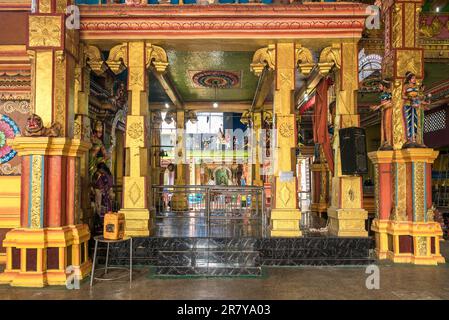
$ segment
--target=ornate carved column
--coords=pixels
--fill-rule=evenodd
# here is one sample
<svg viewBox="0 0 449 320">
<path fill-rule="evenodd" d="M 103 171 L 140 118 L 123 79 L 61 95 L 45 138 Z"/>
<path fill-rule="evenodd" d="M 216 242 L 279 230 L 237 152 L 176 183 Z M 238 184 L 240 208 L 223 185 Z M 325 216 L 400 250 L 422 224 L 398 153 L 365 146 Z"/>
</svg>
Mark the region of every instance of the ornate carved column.
<svg viewBox="0 0 449 320">
<path fill-rule="evenodd" d="M 376 217 L 373 222 L 372 229 L 376 234 L 376 251 L 380 259 L 388 258 L 394 262 L 434 265 L 445 261 L 440 253 L 439 242 L 442 235 L 441 225 L 433 220 L 431 188 L 431 165 L 439 153 L 429 148 L 406 148 L 406 129 L 404 115 L 404 107 L 403 90 L 406 73 L 411 72 L 416 74 L 416 78 L 420 83 L 424 75 L 423 49 L 419 45 L 419 16 L 423 0 L 391 0 L 382 2 L 382 10 L 385 27 L 385 56 L 383 66 L 383 73 L 386 78 L 392 79 L 392 111 L 393 151 L 379 151 L 370 153 L 369 157 L 376 167 L 376 198 L 378 203 L 376 207 Z"/>
<path fill-rule="evenodd" d="M 275 69 L 274 118 L 275 136 L 273 140 L 275 145 L 274 164 L 274 198 L 272 202 L 271 221 L 271 236 L 286 237 L 290 237 L 301 236 L 300 225 L 301 214 L 298 206 L 296 172 L 295 167 L 296 159 L 294 150 L 296 146 L 297 142 L 295 115 L 293 109 L 293 93 L 295 86 L 296 53 L 294 43 L 280 43 L 256 50 L 251 68 L 256 75 L 260 76 L 264 68 Z"/>
<path fill-rule="evenodd" d="M 151 147 L 150 153 L 151 161 L 151 185 L 163 185 L 163 174 L 162 169 L 160 165 L 161 159 L 160 152 L 163 150 L 159 147 L 154 146 L 161 146 L 161 133 L 162 117 L 160 111 L 151 111 L 150 131 Z M 150 197 L 150 208 L 153 212 L 155 210 L 153 201 L 153 197 Z"/>
<path fill-rule="evenodd" d="M 329 232 L 334 235 L 341 236 L 360 236 L 364 237 L 368 235 L 365 229 L 365 221 L 367 218 L 367 211 L 363 209 L 363 199 L 362 178 L 358 176 L 347 176 L 342 174 L 341 168 L 340 149 L 338 132 L 340 128 L 355 127 L 359 127 L 359 117 L 357 113 L 358 66 L 358 52 L 357 39 L 333 45 L 324 49 L 320 55 L 320 72 L 325 76 L 334 66 L 337 70 L 336 79 L 336 114 L 334 122 L 334 141 L 333 145 L 334 155 L 334 176 L 332 179 L 332 192 L 331 205 L 328 210 L 329 226 Z"/>
<path fill-rule="evenodd" d="M 253 172 L 252 176 L 253 180 L 252 185 L 257 186 L 263 186 L 263 182 L 261 178 L 261 174 L 262 144 L 262 112 L 254 112 L 252 122 L 253 138 L 253 142 L 250 147 L 251 147 L 253 168 L 252 172 Z"/>
<path fill-rule="evenodd" d="M 184 110 L 177 110 L 176 115 L 176 142 L 175 151 L 176 173 L 175 185 L 181 186 L 186 184 L 186 173 L 188 166 L 186 163 L 186 152 L 185 129 L 185 114 Z M 182 192 L 183 190 L 181 189 L 175 189 L 171 202 L 173 211 L 187 211 L 188 207 L 187 194 Z"/>
<path fill-rule="evenodd" d="M 128 105 L 128 115 L 126 119 L 126 129 L 125 148 L 127 149 L 126 170 L 123 180 L 123 207 L 120 211 L 124 213 L 126 222 L 125 233 L 131 236 L 149 236 L 149 202 L 150 192 L 149 188 L 148 145 L 145 119 L 148 114 L 148 94 L 147 90 L 148 84 L 147 69 L 153 67 L 159 72 L 164 72 L 168 65 L 166 53 L 162 48 L 140 41 L 134 41 L 115 46 L 110 50 L 109 57 L 106 63 L 114 73 L 118 74 L 128 68 L 128 90 L 129 94 Z"/>
<path fill-rule="evenodd" d="M 77 31 L 65 29 L 65 8 L 71 1 L 58 0 L 54 1 L 40 0 L 37 4 L 37 12 L 29 14 L 29 36 L 27 45 L 32 64 L 33 102 L 33 112 L 39 116 L 31 118 L 23 132 L 24 136 L 15 138 L 10 144 L 22 158 L 21 215 L 21 227 L 13 230 L 7 234 L 3 244 L 7 249 L 7 265 L 5 271 L 0 277 L 0 283 L 8 283 L 14 286 L 24 286 L 65 285 L 67 279 L 66 268 L 71 265 L 81 279 L 88 273 L 91 266 L 87 252 L 87 243 L 90 233 L 87 225 L 80 224 L 81 209 L 79 205 L 80 176 L 77 174 L 81 156 L 87 152 L 90 144 L 74 137 L 75 110 L 73 97 L 75 89 L 75 66 L 79 58 L 79 47 Z"/>
<path fill-rule="evenodd" d="M 90 120 L 88 116 L 90 85 L 90 74 L 91 70 L 98 74 L 104 73 L 105 65 L 101 58 L 101 54 L 98 48 L 80 43 L 79 52 L 79 59 L 75 67 L 74 104 L 74 112 L 75 116 L 73 130 L 74 138 L 83 141 L 90 142 L 91 134 Z M 80 182 L 79 191 L 77 195 L 79 205 L 81 210 L 80 217 L 81 221 L 87 223 L 92 220 L 92 213 L 89 195 L 90 184 L 89 169 L 89 154 L 86 152 L 80 156 L 79 161 L 76 162 L 76 171 L 80 178 Z"/>
</svg>

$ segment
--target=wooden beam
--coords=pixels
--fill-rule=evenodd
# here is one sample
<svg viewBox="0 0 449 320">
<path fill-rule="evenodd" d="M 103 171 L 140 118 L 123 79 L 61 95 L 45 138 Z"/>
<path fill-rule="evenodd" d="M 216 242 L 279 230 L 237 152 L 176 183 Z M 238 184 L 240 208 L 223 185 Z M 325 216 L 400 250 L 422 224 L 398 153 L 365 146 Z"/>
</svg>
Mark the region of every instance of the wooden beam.
<svg viewBox="0 0 449 320">
<path fill-rule="evenodd" d="M 172 102 L 176 109 L 182 109 L 184 108 L 182 99 L 176 88 L 167 73 L 162 74 L 153 69 L 151 69 L 152 72 L 155 78 L 158 80 L 165 92 Z"/>
<path fill-rule="evenodd" d="M 295 105 L 296 107 L 300 103 L 303 98 L 304 94 L 307 92 L 308 94 L 312 92 L 316 87 L 321 79 L 322 79 L 322 75 L 319 73 L 318 68 L 315 68 L 308 77 L 305 82 L 305 85 L 298 89 L 295 93 Z"/>
<path fill-rule="evenodd" d="M 213 102 L 205 101 L 200 101 L 198 102 L 184 102 L 183 105 L 184 109 L 187 110 L 207 112 L 242 112 L 251 109 L 251 101 L 242 101 L 218 102 L 219 106 L 218 108 L 213 108 Z M 164 103 L 150 103 L 149 108 L 151 110 L 174 110 L 172 109 L 166 109 Z"/>
<path fill-rule="evenodd" d="M 274 71 L 265 68 L 260 76 L 254 97 L 251 107 L 251 112 L 255 112 L 260 111 L 264 104 L 267 96 L 272 89 L 272 85 L 274 80 Z"/>
</svg>

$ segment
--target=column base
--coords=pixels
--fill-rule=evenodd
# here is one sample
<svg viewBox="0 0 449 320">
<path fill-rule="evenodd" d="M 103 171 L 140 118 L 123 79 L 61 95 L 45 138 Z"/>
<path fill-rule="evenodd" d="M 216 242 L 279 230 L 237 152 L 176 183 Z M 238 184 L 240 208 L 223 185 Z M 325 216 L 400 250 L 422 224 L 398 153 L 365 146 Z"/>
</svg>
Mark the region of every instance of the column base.
<svg viewBox="0 0 449 320">
<path fill-rule="evenodd" d="M 375 251 L 376 257 L 380 260 L 387 259 L 388 249 L 388 242 L 387 229 L 389 224 L 389 220 L 380 220 L 376 218 L 372 221 L 371 230 L 375 232 L 375 244 L 376 246 Z"/>
<path fill-rule="evenodd" d="M 442 233 L 440 224 L 435 222 L 425 222 L 395 221 L 384 220 L 373 222 L 372 230 L 376 232 L 376 248 L 377 246 L 377 237 L 384 240 L 383 244 L 381 239 L 382 249 L 379 249 L 379 259 L 388 259 L 395 263 L 409 263 L 419 265 L 435 265 L 446 262 L 440 251 L 440 247 L 439 243 Z"/>
<path fill-rule="evenodd" d="M 271 213 L 271 220 L 272 228 L 270 233 L 271 237 L 299 237 L 303 235 L 300 229 L 301 212 L 297 209 L 273 209 Z"/>
<path fill-rule="evenodd" d="M 8 284 L 19 287 L 43 287 L 47 285 L 67 285 L 68 281 L 73 274 L 77 276 L 78 280 L 82 280 L 89 275 L 92 264 L 88 257 L 88 251 L 87 242 L 91 236 L 87 225 L 74 225 L 55 228 L 34 229 L 24 228 L 14 229 L 7 233 L 3 244 L 7 249 L 7 259 L 6 268 L 0 276 L 0 284 Z M 71 272 L 68 272 L 68 266 L 73 266 Z"/>
<path fill-rule="evenodd" d="M 367 237 L 368 233 L 365 227 L 365 222 L 368 218 L 368 214 L 366 210 L 362 209 L 339 209 L 331 207 L 328 209 L 329 229 L 329 234 L 341 237 Z"/>
<path fill-rule="evenodd" d="M 119 212 L 124 214 L 125 218 L 125 235 L 133 237 L 145 237 L 150 235 L 150 225 L 149 227 L 150 214 L 149 210 L 145 209 L 123 209 L 119 211 Z"/>
</svg>

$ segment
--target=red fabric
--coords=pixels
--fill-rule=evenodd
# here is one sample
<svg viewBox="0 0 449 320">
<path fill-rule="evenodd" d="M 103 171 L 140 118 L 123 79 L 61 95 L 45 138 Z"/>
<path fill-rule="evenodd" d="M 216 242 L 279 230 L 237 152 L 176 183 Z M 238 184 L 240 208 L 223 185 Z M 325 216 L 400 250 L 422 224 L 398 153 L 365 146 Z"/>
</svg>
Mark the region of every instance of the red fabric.
<svg viewBox="0 0 449 320">
<path fill-rule="evenodd" d="M 310 100 L 305 103 L 299 110 L 299 114 L 301 115 L 303 114 L 314 105 L 316 100 L 315 96 L 314 95 Z"/>
<path fill-rule="evenodd" d="M 331 147 L 327 121 L 328 115 L 328 103 L 327 98 L 328 86 L 329 84 L 327 79 L 322 79 L 317 86 L 316 90 L 315 99 L 316 102 L 314 111 L 313 122 L 313 134 L 314 142 L 322 145 L 324 154 L 326 158 L 330 171 L 334 174 L 334 165 L 332 147 Z"/>
</svg>

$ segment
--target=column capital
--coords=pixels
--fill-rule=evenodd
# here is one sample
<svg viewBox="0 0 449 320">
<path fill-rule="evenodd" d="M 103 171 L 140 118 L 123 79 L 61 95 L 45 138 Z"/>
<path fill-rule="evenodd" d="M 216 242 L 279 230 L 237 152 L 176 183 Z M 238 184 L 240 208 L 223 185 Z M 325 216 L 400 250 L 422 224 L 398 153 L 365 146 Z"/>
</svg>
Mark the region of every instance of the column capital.
<svg viewBox="0 0 449 320">
<path fill-rule="evenodd" d="M 295 58 L 298 68 L 299 71 L 306 76 L 310 74 L 311 71 L 315 66 L 312 53 L 308 48 L 303 47 L 299 44 L 297 44 L 295 50 Z"/>
<path fill-rule="evenodd" d="M 104 73 L 107 69 L 107 66 L 103 59 L 101 52 L 98 47 L 91 45 L 82 45 L 82 48 L 80 60 L 80 66 L 83 67 L 88 65 L 95 74 L 100 75 Z"/>
<path fill-rule="evenodd" d="M 149 68 L 153 66 L 157 72 L 161 73 L 165 72 L 169 64 L 168 62 L 168 58 L 165 50 L 161 47 L 154 45 L 150 43 L 146 43 L 146 67 Z"/>
<path fill-rule="evenodd" d="M 338 68 L 342 67 L 341 66 L 341 44 L 339 43 L 335 43 L 337 44 L 333 44 L 330 46 L 325 48 L 321 51 L 318 65 L 320 74 L 324 76 L 326 76 L 334 66 Z"/>
<path fill-rule="evenodd" d="M 127 43 L 121 43 L 121 44 L 114 46 L 110 51 L 109 56 L 106 62 L 107 66 L 115 73 L 113 74 L 119 74 L 124 71 L 126 67 L 128 64 L 128 47 Z"/>
<path fill-rule="evenodd" d="M 18 152 L 19 156 L 35 155 L 58 156 L 63 156 L 76 157 L 88 151 L 91 147 L 91 143 L 83 140 L 55 137 L 57 138 L 49 137 L 16 137 L 15 139 L 8 141 L 8 144 Z"/>
<path fill-rule="evenodd" d="M 276 62 L 276 49 L 274 43 L 266 47 L 258 49 L 254 54 L 252 62 L 250 66 L 250 70 L 257 76 L 261 75 L 264 68 L 266 67 L 274 71 Z"/>
</svg>

